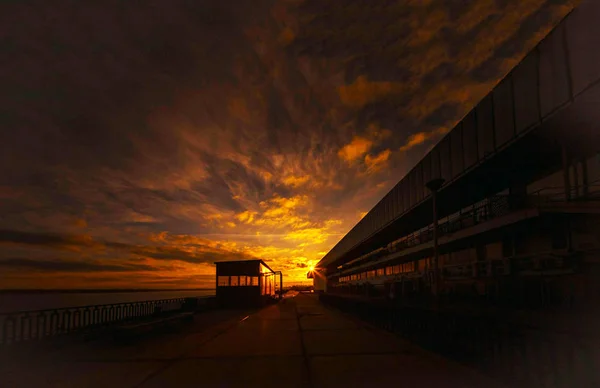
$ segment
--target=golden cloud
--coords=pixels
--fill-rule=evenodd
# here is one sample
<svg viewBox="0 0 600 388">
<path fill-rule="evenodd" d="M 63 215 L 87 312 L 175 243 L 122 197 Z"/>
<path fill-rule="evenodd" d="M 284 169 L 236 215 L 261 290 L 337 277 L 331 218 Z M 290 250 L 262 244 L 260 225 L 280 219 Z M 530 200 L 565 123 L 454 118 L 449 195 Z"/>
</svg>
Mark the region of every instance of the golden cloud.
<svg viewBox="0 0 600 388">
<path fill-rule="evenodd" d="M 356 136 L 350 143 L 342 147 L 338 152 L 338 156 L 345 161 L 350 163 L 361 158 L 365 154 L 370 150 L 373 145 L 373 142 L 363 137 Z"/>
<path fill-rule="evenodd" d="M 437 129 L 437 130 L 429 132 L 420 132 L 410 135 L 404 145 L 399 148 L 400 152 L 405 152 L 415 147 L 424 143 L 429 140 L 437 137 L 444 134 L 448 131 L 448 128 L 444 126 Z"/>
<path fill-rule="evenodd" d="M 305 184 L 309 181 L 310 177 L 307 175 L 299 176 L 295 176 L 292 175 L 285 177 L 282 181 L 285 185 L 293 187 L 299 187 Z"/>
<path fill-rule="evenodd" d="M 365 163 L 367 167 L 367 173 L 372 173 L 376 172 L 380 170 L 388 165 L 388 160 L 391 154 L 391 150 L 387 149 L 374 156 L 366 155 L 365 159 Z"/>
<path fill-rule="evenodd" d="M 257 214 L 257 212 L 247 210 L 235 216 L 241 222 L 249 224 L 253 222 L 254 218 Z"/>
<path fill-rule="evenodd" d="M 292 231 L 286 234 L 284 238 L 285 240 L 298 241 L 303 241 L 309 244 L 318 244 L 322 243 L 326 241 L 329 235 L 328 233 L 324 232 L 324 228 L 305 228 Z"/>
</svg>

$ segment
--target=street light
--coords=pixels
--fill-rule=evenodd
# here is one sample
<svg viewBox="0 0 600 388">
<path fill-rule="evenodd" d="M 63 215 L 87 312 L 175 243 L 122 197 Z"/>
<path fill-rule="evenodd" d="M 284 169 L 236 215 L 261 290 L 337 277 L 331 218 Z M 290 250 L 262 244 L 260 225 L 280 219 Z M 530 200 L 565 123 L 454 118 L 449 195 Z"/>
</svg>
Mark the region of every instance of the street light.
<svg viewBox="0 0 600 388">
<path fill-rule="evenodd" d="M 437 299 L 439 296 L 439 260 L 438 237 L 438 225 L 437 202 L 437 193 L 442 186 L 446 179 L 440 178 L 436 178 L 426 183 L 426 187 L 432 192 L 433 218 L 433 222 L 434 226 L 433 230 L 434 246 L 434 293 Z"/>
</svg>

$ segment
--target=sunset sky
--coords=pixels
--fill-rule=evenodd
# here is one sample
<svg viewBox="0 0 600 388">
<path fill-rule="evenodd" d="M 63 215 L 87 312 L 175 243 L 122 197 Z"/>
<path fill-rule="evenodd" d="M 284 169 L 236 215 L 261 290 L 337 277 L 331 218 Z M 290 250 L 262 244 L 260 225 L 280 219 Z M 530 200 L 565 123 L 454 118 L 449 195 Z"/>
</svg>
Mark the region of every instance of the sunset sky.
<svg viewBox="0 0 600 388">
<path fill-rule="evenodd" d="M 317 262 L 361 217 L 571 9 L 577 0 L 311 0 L 95 1 L 23 0 L 0 4 L 0 230 L 0 288 L 181 288 L 214 286 L 214 260 L 261 258 L 285 275 L 284 282 L 306 281 L 307 268 Z"/>
</svg>

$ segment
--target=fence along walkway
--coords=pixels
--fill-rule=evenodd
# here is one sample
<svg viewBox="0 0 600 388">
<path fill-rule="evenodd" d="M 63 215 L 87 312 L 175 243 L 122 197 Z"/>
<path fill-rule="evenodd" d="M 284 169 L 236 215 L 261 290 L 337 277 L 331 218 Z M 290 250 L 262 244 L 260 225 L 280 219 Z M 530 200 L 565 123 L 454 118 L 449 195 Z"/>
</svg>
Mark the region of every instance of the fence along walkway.
<svg viewBox="0 0 600 388">
<path fill-rule="evenodd" d="M 204 298 L 179 298 L 87 306 L 6 313 L 0 313 L 0 346 L 12 344 L 19 342 L 44 339 L 76 332 L 91 331 L 114 324 L 143 319 L 158 314 L 179 311 L 189 306 L 190 308 L 199 300 L 207 303 L 210 297 Z"/>
</svg>

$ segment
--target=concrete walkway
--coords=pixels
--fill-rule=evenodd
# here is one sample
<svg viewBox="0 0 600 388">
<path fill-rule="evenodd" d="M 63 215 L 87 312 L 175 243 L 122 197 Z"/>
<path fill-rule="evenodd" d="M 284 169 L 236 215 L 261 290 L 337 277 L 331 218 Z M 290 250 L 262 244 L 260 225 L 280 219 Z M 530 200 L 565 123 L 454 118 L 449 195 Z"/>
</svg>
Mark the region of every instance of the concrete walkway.
<svg viewBox="0 0 600 388">
<path fill-rule="evenodd" d="M 315 296 L 301 294 L 248 316 L 226 319 L 208 327 L 187 329 L 181 332 L 142 341 L 137 344 L 126 346 L 90 343 L 70 346 L 44 358 L 18 368 L 0 370 L 0 387 L 50 386 L 57 387 L 265 387 L 363 387 L 396 386 L 408 384 L 430 387 L 495 387 L 494 383 L 469 369 L 422 350 L 390 334 L 368 326 L 321 305 Z"/>
</svg>

